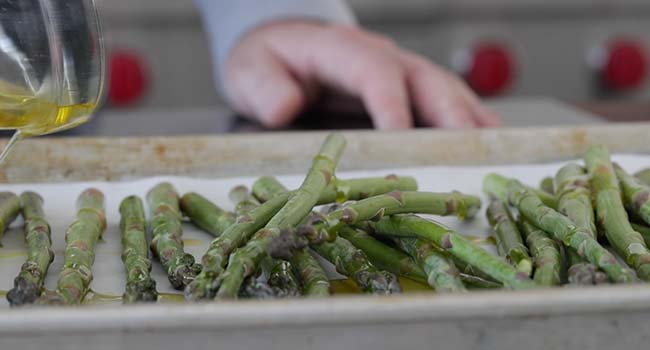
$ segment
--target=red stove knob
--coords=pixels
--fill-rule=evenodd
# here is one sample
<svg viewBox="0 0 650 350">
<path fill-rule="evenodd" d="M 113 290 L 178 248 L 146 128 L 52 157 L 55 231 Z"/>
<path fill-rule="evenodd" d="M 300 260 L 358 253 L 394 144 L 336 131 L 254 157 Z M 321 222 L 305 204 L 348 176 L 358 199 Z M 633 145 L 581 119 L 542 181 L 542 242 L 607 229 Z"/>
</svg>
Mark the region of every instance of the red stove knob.
<svg viewBox="0 0 650 350">
<path fill-rule="evenodd" d="M 481 96 L 494 96 L 503 93 L 512 83 L 515 73 L 515 59 L 508 48 L 501 44 L 497 43 L 483 43 L 474 47 L 465 77 L 468 84 L 472 88 Z"/>
<path fill-rule="evenodd" d="M 632 40 L 619 39 L 621 40 L 612 41 L 607 47 L 606 58 L 601 69 L 601 77 L 602 81 L 607 88 L 611 90 L 621 91 L 634 89 L 639 87 L 643 84 L 647 70 L 647 59 L 646 54 L 642 45 Z"/>
<path fill-rule="evenodd" d="M 136 54 L 126 51 L 115 51 L 110 55 L 109 62 L 109 77 L 110 79 L 108 97 L 111 105 L 119 107 L 124 107 L 132 105 L 140 100 L 145 93 L 148 85 L 148 77 L 145 69 L 145 65 L 141 58 Z"/>
</svg>

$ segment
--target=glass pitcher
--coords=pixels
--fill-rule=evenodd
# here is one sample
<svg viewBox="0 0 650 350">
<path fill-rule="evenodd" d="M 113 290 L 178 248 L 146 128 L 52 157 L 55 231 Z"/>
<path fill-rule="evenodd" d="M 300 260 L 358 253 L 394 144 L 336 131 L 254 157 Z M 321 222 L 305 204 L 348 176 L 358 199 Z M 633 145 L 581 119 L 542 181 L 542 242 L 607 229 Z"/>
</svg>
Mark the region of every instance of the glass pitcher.
<svg viewBox="0 0 650 350">
<path fill-rule="evenodd" d="M 0 164 L 14 143 L 21 138 L 52 133 L 71 128 L 88 121 L 102 97 L 105 75 L 105 55 L 101 27 L 94 0 L 0 0 L 0 129 L 17 130 L 0 157 Z"/>
</svg>

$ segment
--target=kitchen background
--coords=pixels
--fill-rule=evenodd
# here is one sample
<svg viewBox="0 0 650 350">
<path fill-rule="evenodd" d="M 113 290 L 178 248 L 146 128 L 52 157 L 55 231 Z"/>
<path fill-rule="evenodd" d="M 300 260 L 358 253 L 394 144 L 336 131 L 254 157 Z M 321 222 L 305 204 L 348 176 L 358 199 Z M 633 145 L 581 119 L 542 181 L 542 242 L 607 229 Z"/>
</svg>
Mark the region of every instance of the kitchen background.
<svg viewBox="0 0 650 350">
<path fill-rule="evenodd" d="M 461 74 L 479 94 L 496 101 L 530 100 L 531 96 L 553 97 L 590 111 L 619 120 L 635 120 L 650 115 L 650 107 L 647 103 L 650 92 L 648 63 L 650 56 L 650 1 L 644 0 L 349 0 L 363 26 L 390 36 L 403 46 L 416 51 Z M 108 106 L 98 118 L 134 118 L 141 114 L 159 114 L 160 127 L 177 125 L 179 114 L 171 111 L 182 111 L 199 121 L 211 120 L 216 113 L 222 118 L 227 112 L 214 87 L 209 49 L 200 19 L 191 0 L 97 0 L 103 18 L 109 51 L 110 83 Z M 223 126 L 215 126 L 215 131 L 224 131 Z"/>
</svg>

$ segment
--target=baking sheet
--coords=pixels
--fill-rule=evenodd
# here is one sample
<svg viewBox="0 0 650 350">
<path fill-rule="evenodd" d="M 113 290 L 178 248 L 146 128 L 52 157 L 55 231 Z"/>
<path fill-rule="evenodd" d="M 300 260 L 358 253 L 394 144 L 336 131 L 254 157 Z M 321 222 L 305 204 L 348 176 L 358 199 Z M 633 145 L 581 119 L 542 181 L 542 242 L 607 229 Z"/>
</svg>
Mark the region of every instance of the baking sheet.
<svg viewBox="0 0 650 350">
<path fill-rule="evenodd" d="M 38 192 L 45 198 L 45 210 L 52 228 L 54 248 L 56 255 L 46 280 L 47 288 L 55 287 L 58 272 L 61 268 L 64 248 L 64 232 L 74 217 L 76 196 L 87 187 L 96 187 L 105 192 L 108 228 L 103 237 L 105 241 L 98 245 L 96 261 L 93 268 L 94 278 L 90 288 L 99 294 L 110 296 L 102 301 L 116 302 L 109 297 L 121 295 L 124 284 L 124 273 L 120 257 L 119 202 L 132 193 L 144 197 L 147 191 L 156 184 L 163 181 L 170 181 L 181 194 L 195 190 L 229 211 L 234 207 L 228 200 L 228 192 L 232 187 L 242 184 L 251 186 L 256 177 L 210 179 L 182 177 L 154 177 L 135 181 L 113 182 L 81 182 L 61 184 L 29 184 L 1 185 L 0 190 L 19 192 L 30 190 Z M 481 188 L 483 176 L 491 171 L 519 179 L 524 183 L 536 186 L 544 176 L 553 175 L 565 162 L 532 165 L 427 167 L 375 170 L 369 171 L 339 172 L 338 177 L 349 178 L 393 174 L 416 177 L 422 191 L 446 192 L 454 189 L 469 194 L 482 195 Z M 2 239 L 4 247 L 0 249 L 0 290 L 5 291 L 12 287 L 13 280 L 25 258 L 22 228 L 22 222 L 18 219 Z M 467 223 L 458 222 L 455 218 L 436 218 L 441 222 L 465 234 L 477 237 L 488 237 L 489 228 L 482 212 L 475 221 Z M 210 236 L 188 224 L 183 227 L 187 251 L 199 260 L 211 240 Z M 650 156 L 628 155 L 616 155 L 612 159 L 631 172 L 650 166 Z M 153 275 L 157 281 L 159 291 L 163 293 L 174 293 L 158 264 L 154 263 Z M 299 185 L 304 175 L 291 176 L 279 176 L 280 180 L 291 189 Z M 8 306 L 3 298 L 2 307 Z M 492 248 L 485 244 L 486 249 Z"/>
</svg>

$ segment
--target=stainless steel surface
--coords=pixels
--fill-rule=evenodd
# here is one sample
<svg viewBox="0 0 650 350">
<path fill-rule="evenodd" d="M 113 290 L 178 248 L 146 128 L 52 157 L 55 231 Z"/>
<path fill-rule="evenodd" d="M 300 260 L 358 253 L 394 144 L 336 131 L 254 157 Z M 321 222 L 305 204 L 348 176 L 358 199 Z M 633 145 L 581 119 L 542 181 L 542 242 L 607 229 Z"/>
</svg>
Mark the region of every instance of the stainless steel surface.
<svg viewBox="0 0 650 350">
<path fill-rule="evenodd" d="M 433 347 L 448 349 L 522 349 L 564 349 L 568 348 L 611 349 L 616 347 L 640 349 L 648 346 L 647 320 L 650 316 L 650 287 L 645 284 L 613 287 L 474 293 L 463 295 L 431 295 L 380 297 L 344 297 L 324 300 L 218 303 L 194 305 L 158 305 L 112 308 L 98 307 L 80 308 L 23 309 L 0 312 L 0 348 L 95 349 L 212 349 L 216 346 L 231 349 L 267 348 L 272 349 L 390 349 L 394 348 L 417 349 Z M 180 174 L 211 177 L 260 174 L 261 169 L 272 169 L 276 174 L 301 172 L 326 133 L 268 133 L 259 134 L 173 138 L 97 139 L 38 139 L 25 141 L 0 174 L 4 182 L 60 182 L 103 179 L 115 180 L 161 174 Z M 569 128 L 536 128 L 451 131 L 423 130 L 387 133 L 371 132 L 348 132 L 349 146 L 341 170 L 448 164 L 536 163 L 579 156 L 590 143 L 607 144 L 613 152 L 650 153 L 647 137 L 650 133 L 650 124 L 618 124 Z"/>
<path fill-rule="evenodd" d="M 107 109 L 102 112 L 88 124 L 73 130 L 70 134 L 85 136 L 142 136 L 198 134 L 263 131 L 263 127 L 255 123 L 235 116 L 228 108 L 216 106 L 212 107 L 180 109 L 176 108 L 154 108 L 138 110 Z M 537 97 L 511 98 L 490 101 L 487 106 L 501 115 L 505 126 L 531 126 L 576 125 L 602 123 L 603 119 L 551 98 Z M 345 129 L 372 128 L 371 122 L 365 115 L 351 116 L 314 113 L 306 116 L 290 127 L 295 130 L 340 128 Z"/>
</svg>

